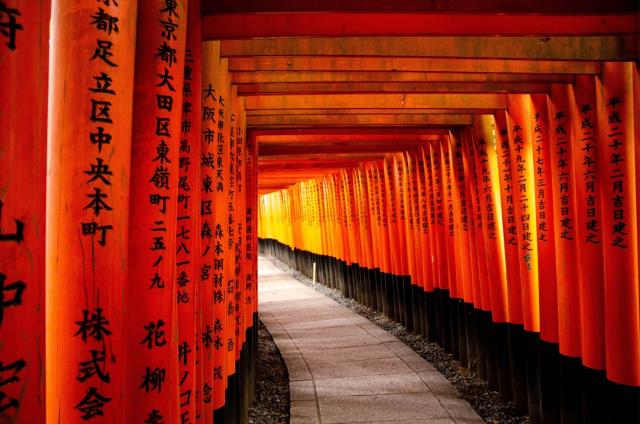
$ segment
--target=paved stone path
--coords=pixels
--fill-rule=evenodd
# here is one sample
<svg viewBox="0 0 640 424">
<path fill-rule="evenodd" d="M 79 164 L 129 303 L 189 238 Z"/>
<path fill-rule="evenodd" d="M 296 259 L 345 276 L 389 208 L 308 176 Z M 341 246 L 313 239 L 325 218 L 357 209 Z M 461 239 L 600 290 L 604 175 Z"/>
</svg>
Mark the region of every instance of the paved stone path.
<svg viewBox="0 0 640 424">
<path fill-rule="evenodd" d="M 291 399 L 291 424 L 314 423 L 458 424 L 478 424 L 483 422 L 465 400 L 461 399 L 451 384 L 425 360 L 395 337 L 359 315 L 283 273 L 265 257 L 259 257 L 259 314 L 281 352 L 289 371 Z"/>
</svg>

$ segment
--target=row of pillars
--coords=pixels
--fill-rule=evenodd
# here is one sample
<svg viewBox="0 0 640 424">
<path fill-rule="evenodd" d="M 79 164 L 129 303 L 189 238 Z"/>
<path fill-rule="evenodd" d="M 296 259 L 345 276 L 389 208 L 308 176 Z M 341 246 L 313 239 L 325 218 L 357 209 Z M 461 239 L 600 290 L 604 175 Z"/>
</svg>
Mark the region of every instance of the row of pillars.
<svg viewBox="0 0 640 424">
<path fill-rule="evenodd" d="M 530 338 L 555 349 L 557 362 L 569 363 L 564 379 L 567 393 L 600 387 L 585 398 L 606 410 L 604 392 L 617 393 L 622 416 L 636 417 L 640 411 L 640 290 L 638 275 L 638 235 L 640 110 L 638 69 L 636 63 L 604 63 L 601 76 L 577 76 L 575 84 L 553 84 L 550 94 L 508 94 L 508 108 L 493 115 L 474 116 L 472 125 L 452 132 L 413 151 L 389 154 L 382 160 L 363 163 L 359 166 L 299 183 L 287 189 L 259 197 L 259 237 L 291 249 L 293 266 L 300 267 L 299 256 L 312 255 L 320 264 L 342 263 L 349 271 L 345 274 L 376 271 L 397 280 L 377 290 L 408 308 L 387 314 L 418 329 L 435 321 L 409 320 L 413 299 L 435 293 L 484 313 L 491 327 L 516 327 L 520 342 L 500 345 L 515 355 L 531 350 Z M 542 374 L 556 368 L 539 369 L 535 358 L 532 377 L 525 381 L 524 411 L 527 407 L 526 385 L 531 383 L 530 412 L 535 415 L 542 396 L 559 386 L 555 374 L 546 392 L 538 385 Z M 347 277 L 346 281 L 360 281 L 353 290 L 346 286 L 347 295 L 361 291 L 362 278 Z M 391 287 L 410 282 L 407 299 Z M 582 410 L 569 402 L 564 410 Z M 481 341 L 491 346 L 488 336 Z"/>
<path fill-rule="evenodd" d="M 199 0 L 73 0 L 45 1 L 11 0 L 0 3 L 0 200 L 0 422 L 84 422 L 197 423 L 238 422 L 247 411 L 255 368 L 257 301 L 256 223 L 257 147 L 246 135 L 244 105 L 230 84 L 225 60 L 220 59 L 218 42 L 202 43 Z"/>
</svg>

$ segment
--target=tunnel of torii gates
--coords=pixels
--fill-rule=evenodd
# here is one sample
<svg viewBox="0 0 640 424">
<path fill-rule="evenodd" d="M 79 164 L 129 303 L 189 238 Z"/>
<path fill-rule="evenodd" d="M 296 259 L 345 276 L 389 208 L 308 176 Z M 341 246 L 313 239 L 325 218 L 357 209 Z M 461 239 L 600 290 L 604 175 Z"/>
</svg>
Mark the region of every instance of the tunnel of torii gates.
<svg viewBox="0 0 640 424">
<path fill-rule="evenodd" d="M 0 421 L 26 423 L 180 423 L 243 422 L 252 395 L 256 353 L 258 236 L 262 248 L 308 274 L 316 266 L 318 278 L 441 345 L 535 422 L 637 423 L 640 380 L 640 319 L 638 271 L 640 91 L 638 73 L 638 4 L 634 1 L 552 1 L 486 2 L 414 0 L 398 5 L 387 0 L 353 1 L 300 2 L 280 0 L 270 2 L 182 0 L 2 0 L 0 8 Z"/>
</svg>

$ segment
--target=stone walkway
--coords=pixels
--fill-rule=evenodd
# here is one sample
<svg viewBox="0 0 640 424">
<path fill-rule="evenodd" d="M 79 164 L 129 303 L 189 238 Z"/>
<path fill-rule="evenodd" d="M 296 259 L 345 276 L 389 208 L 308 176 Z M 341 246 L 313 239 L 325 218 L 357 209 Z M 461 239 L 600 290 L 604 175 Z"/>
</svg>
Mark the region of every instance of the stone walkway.
<svg viewBox="0 0 640 424">
<path fill-rule="evenodd" d="M 451 384 L 425 360 L 398 339 L 369 321 L 282 272 L 265 257 L 259 257 L 259 314 L 281 352 L 289 370 L 291 399 L 291 424 L 314 423 L 458 424 L 478 424 L 483 422 L 466 401 L 460 398 Z"/>
</svg>

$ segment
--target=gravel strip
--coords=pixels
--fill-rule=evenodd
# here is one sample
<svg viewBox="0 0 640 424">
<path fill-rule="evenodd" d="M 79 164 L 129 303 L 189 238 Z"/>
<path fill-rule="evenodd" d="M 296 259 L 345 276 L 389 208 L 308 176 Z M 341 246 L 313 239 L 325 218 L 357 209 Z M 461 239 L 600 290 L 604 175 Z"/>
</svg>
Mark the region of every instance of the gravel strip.
<svg viewBox="0 0 640 424">
<path fill-rule="evenodd" d="M 260 320 L 258 326 L 258 356 L 255 395 L 249 407 L 249 423 L 256 424 L 288 424 L 290 420 L 290 406 L 289 375 L 284 361 L 279 350 L 273 340 L 271 335 Z"/>
<path fill-rule="evenodd" d="M 373 322 L 402 341 L 430 363 L 451 382 L 460 394 L 487 423 L 499 424 L 529 424 L 528 416 L 519 415 L 511 402 L 506 402 L 501 399 L 498 392 L 489 389 L 487 383 L 479 378 L 467 368 L 461 367 L 458 361 L 454 360 L 451 354 L 446 353 L 437 343 L 430 343 L 421 336 L 408 331 L 402 324 L 390 320 L 382 314 L 358 303 L 352 299 L 345 298 L 340 291 L 322 285 L 317 283 L 316 290 Z M 311 279 L 273 257 L 269 257 L 277 267 L 302 283 L 310 287 L 314 287 Z"/>
</svg>

